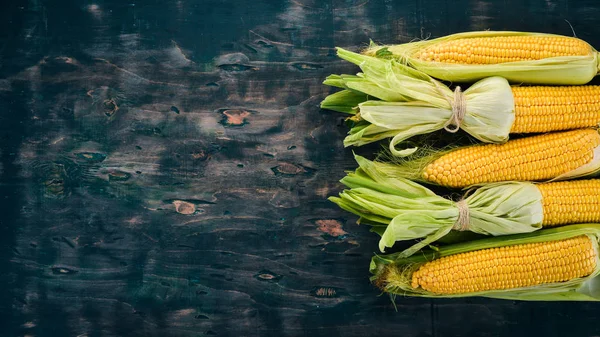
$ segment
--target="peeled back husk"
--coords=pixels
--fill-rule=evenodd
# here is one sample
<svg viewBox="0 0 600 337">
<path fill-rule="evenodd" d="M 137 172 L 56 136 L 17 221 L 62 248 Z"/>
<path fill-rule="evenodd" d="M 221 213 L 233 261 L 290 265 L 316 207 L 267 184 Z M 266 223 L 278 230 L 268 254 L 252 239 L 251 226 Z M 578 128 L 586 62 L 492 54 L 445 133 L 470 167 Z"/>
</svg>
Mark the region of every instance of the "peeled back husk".
<svg viewBox="0 0 600 337">
<path fill-rule="evenodd" d="M 371 280 L 393 297 L 398 296 L 407 296 L 441 298 L 451 298 L 476 296 L 503 299 L 537 301 L 600 301 L 600 260 L 598 256 L 598 246 L 600 238 L 600 224 L 578 224 L 558 228 L 544 229 L 531 233 L 481 239 L 469 242 L 445 246 L 435 250 L 424 250 L 420 253 L 404 259 L 396 254 L 374 256 L 370 264 Z M 411 281 L 412 272 L 425 263 L 446 256 L 479 250 L 523 244 L 561 240 L 575 237 L 585 235 L 591 238 L 596 255 L 596 264 L 592 273 L 584 277 L 576 278 L 566 281 L 519 288 L 455 294 L 439 294 L 430 292 L 420 288 L 413 288 Z M 390 270 L 396 272 L 390 274 Z"/>
<path fill-rule="evenodd" d="M 538 60 L 527 61 L 507 62 L 496 64 L 487 64 L 481 65 L 444 63 L 417 59 L 414 55 L 421 50 L 437 43 L 452 40 L 470 38 L 507 36 L 537 36 L 560 37 L 560 35 L 525 32 L 501 31 L 478 31 L 454 34 L 434 39 L 395 45 L 373 45 L 363 52 L 366 54 L 379 57 L 396 59 L 435 78 L 455 82 L 473 82 L 491 76 L 501 76 L 513 83 L 544 84 L 553 85 L 579 85 L 588 83 L 597 75 L 599 67 L 598 62 L 598 53 L 591 45 L 589 55 L 551 57 Z"/>
<path fill-rule="evenodd" d="M 537 135 L 509 141 L 503 144 L 478 144 L 446 149 L 429 149 L 420 156 L 407 159 L 391 157 L 393 162 L 375 161 L 374 165 L 377 171 L 390 177 L 399 178 L 404 178 L 420 182 L 458 188 L 474 186 L 483 184 L 510 180 L 543 182 L 565 180 L 594 175 L 600 173 L 600 145 L 596 144 L 600 137 L 597 129 L 588 128 Z M 437 180 L 435 175 L 426 174 L 431 165 L 438 165 L 441 159 L 450 160 L 469 167 L 463 167 L 444 172 L 444 177 L 453 179 L 453 183 Z M 589 154 L 589 161 L 580 166 L 576 167 L 575 162 L 569 161 L 569 155 L 577 151 L 586 158 Z M 583 133 L 589 135 L 593 134 L 594 138 L 581 143 L 567 143 L 566 137 L 572 137 Z M 494 164 L 502 160 L 504 165 L 511 165 L 521 168 L 508 171 L 501 165 L 480 166 L 490 163 Z M 469 165 L 471 162 L 464 151 L 473 153 L 479 161 L 478 166 Z M 474 170 L 479 170 L 488 167 L 488 176 L 473 175 Z M 554 151 L 554 157 L 539 156 L 540 151 Z M 507 152 L 508 147 L 514 148 L 519 144 L 526 146 L 517 151 Z M 537 153 L 536 163 L 526 161 L 527 157 L 535 157 Z M 566 150 L 557 148 L 556 142 L 561 142 Z M 549 167 L 553 169 L 552 175 L 547 175 Z M 549 140 L 552 136 L 556 139 L 555 143 Z M 461 172 L 467 173 L 464 177 Z M 470 172 L 471 176 L 467 177 Z"/>
</svg>

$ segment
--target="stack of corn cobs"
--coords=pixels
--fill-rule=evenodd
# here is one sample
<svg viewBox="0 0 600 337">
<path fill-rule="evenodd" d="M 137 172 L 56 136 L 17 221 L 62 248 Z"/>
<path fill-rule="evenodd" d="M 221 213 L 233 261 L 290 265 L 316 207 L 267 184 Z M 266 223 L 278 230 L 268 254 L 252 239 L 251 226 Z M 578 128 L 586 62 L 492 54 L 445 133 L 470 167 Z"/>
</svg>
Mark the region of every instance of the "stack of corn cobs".
<svg viewBox="0 0 600 337">
<path fill-rule="evenodd" d="M 600 86 L 586 85 L 599 71 L 599 53 L 586 42 L 576 38 L 548 34 L 486 31 L 457 34 L 437 39 L 386 46 L 372 45 L 360 54 L 338 48 L 338 56 L 357 65 L 362 71 L 356 75 L 330 75 L 324 83 L 343 89 L 327 97 L 322 103 L 323 108 L 349 114 L 352 127 L 343 144 L 358 146 L 390 138 L 384 155 L 374 160 L 355 155 L 359 167 L 340 181 L 348 188 L 330 199 L 342 208 L 361 217 L 359 222 L 372 226 L 373 231 L 381 236 L 379 247 L 382 253 L 398 241 L 411 240 L 408 248 L 392 254 L 378 254 L 371 261 L 372 282 L 390 295 L 433 297 L 480 296 L 521 300 L 600 300 L 600 179 L 592 179 L 600 170 Z M 477 139 L 470 145 L 439 148 L 415 142 L 415 136 L 437 131 L 454 133 L 460 129 Z M 442 243 L 449 234 L 471 231 L 479 238 L 446 245 Z M 435 193 L 424 184 L 438 185 L 461 197 L 450 199 Z"/>
</svg>

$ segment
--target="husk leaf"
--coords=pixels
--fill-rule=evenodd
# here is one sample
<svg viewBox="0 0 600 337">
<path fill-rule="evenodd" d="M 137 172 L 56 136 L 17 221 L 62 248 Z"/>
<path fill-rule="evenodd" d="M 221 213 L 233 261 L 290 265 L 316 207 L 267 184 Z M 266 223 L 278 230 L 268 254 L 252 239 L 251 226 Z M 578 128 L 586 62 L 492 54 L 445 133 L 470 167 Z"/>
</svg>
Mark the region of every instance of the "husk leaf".
<svg viewBox="0 0 600 337">
<path fill-rule="evenodd" d="M 321 108 L 349 114 L 354 115 L 358 112 L 358 105 L 363 102 L 369 99 L 368 95 L 362 93 L 349 90 L 343 90 L 327 96 L 321 103 Z"/>
</svg>

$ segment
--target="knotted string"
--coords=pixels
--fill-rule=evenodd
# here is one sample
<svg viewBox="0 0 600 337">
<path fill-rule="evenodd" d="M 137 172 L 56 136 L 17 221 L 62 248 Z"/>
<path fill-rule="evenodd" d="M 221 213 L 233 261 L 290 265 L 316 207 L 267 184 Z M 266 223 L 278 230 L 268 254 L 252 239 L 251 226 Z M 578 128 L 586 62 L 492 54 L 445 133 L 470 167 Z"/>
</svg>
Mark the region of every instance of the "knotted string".
<svg viewBox="0 0 600 337">
<path fill-rule="evenodd" d="M 460 87 L 458 86 L 455 88 L 453 96 L 446 94 L 445 88 L 440 87 L 437 81 L 432 81 L 438 91 L 447 101 L 450 105 L 452 110 L 452 114 L 449 120 L 445 123 L 444 128 L 447 132 L 455 133 L 459 130 L 466 113 L 466 99 Z"/>
<path fill-rule="evenodd" d="M 468 205 L 466 199 L 462 199 L 456 203 L 459 213 L 456 221 L 452 228 L 454 230 L 461 231 L 467 231 L 470 223 L 470 215 Z"/>
<path fill-rule="evenodd" d="M 476 190 L 473 186 L 467 190 L 463 196 L 461 200 L 460 200 L 455 204 L 458 209 L 459 213 L 457 219 L 452 228 L 454 230 L 461 231 L 465 231 L 469 229 L 470 221 L 470 213 L 467 200 L 468 196 Z"/>
</svg>

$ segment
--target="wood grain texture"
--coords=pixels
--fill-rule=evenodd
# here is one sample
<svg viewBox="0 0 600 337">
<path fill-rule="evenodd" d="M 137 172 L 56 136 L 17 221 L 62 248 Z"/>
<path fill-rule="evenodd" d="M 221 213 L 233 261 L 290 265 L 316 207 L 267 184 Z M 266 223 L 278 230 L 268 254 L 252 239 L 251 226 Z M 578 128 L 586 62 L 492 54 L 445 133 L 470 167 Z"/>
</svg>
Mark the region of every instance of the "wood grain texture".
<svg viewBox="0 0 600 337">
<path fill-rule="evenodd" d="M 592 1 L 421 1 L 353 0 L 226 1 L 19 1 L 3 4 L 0 14 L 0 222 L 1 299 L 5 336 L 375 336 L 529 336 L 533 332 L 550 336 L 600 336 L 596 303 L 524 303 L 480 299 L 432 300 L 397 298 L 397 310 L 368 283 L 368 264 L 378 239 L 325 199 L 341 190 L 338 180 L 354 166 L 351 149 L 343 149 L 342 140 L 347 131 L 339 114 L 320 110 L 319 101 L 333 90 L 320 84 L 329 73 L 354 73 L 356 69 L 335 58 L 334 46 L 356 49 L 373 40 L 391 43 L 473 29 L 509 29 L 571 34 L 568 19 L 579 36 L 600 47 L 596 24 L 600 5 Z M 377 145 L 357 151 L 369 154 Z"/>
</svg>

